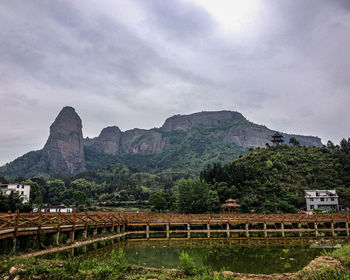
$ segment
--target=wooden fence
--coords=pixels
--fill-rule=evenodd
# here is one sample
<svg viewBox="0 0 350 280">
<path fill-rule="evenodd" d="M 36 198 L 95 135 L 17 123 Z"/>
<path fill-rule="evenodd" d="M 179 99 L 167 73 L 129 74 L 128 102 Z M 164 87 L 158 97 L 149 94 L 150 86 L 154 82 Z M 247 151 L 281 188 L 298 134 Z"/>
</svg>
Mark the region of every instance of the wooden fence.
<svg viewBox="0 0 350 280">
<path fill-rule="evenodd" d="M 245 231 L 249 237 L 249 232 L 259 231 L 260 229 L 253 229 L 255 225 L 264 225 L 261 229 L 265 234 L 270 231 L 268 226 L 279 224 L 278 229 L 284 237 L 284 232 L 293 231 L 315 231 L 317 236 L 319 231 L 331 231 L 334 237 L 336 230 L 345 232 L 349 237 L 349 223 L 350 215 L 346 214 L 321 214 L 317 215 L 295 214 L 241 214 L 237 215 L 221 214 L 166 214 L 144 213 L 86 212 L 74 213 L 0 213 L 0 239 L 25 235 L 30 235 L 39 234 L 43 231 L 52 233 L 66 231 L 74 233 L 77 230 L 85 230 L 86 235 L 88 230 L 93 229 L 93 230 L 110 228 L 115 231 L 120 231 L 120 226 L 131 228 L 136 227 L 145 226 L 145 232 L 150 232 L 150 226 L 164 225 L 167 232 L 171 231 L 169 226 L 186 225 L 187 227 L 186 231 L 191 232 L 190 226 L 203 225 L 209 232 L 211 226 L 218 225 L 226 225 L 225 231 L 238 232 Z M 245 229 L 232 229 L 238 225 L 242 225 Z M 284 228 L 294 224 L 298 226 L 290 229 Z M 309 228 L 311 223 L 314 228 Z M 324 225 L 319 229 L 318 225 Z"/>
</svg>

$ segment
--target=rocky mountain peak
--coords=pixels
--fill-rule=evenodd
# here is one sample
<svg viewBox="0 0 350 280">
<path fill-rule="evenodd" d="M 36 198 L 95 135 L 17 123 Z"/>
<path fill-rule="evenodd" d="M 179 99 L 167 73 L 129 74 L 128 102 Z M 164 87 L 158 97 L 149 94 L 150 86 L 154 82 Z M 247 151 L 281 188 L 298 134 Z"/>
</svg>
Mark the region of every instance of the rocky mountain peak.
<svg viewBox="0 0 350 280">
<path fill-rule="evenodd" d="M 100 152 L 103 152 L 107 154 L 115 155 L 119 153 L 119 149 L 122 133 L 118 126 L 111 126 L 109 127 L 103 128 L 99 136 L 93 139 L 90 145 L 91 147 Z"/>
<path fill-rule="evenodd" d="M 84 150 L 83 145 L 82 122 L 79 116 L 72 107 L 66 106 L 60 112 L 53 123 L 50 127 L 50 135 L 42 151 L 47 155 L 50 164 L 49 168 L 51 172 L 61 172 L 76 173 L 85 170 Z"/>
<path fill-rule="evenodd" d="M 99 138 L 108 139 L 117 137 L 121 134 L 121 130 L 116 126 L 111 126 L 103 128 L 99 136 L 98 136 Z"/>
</svg>

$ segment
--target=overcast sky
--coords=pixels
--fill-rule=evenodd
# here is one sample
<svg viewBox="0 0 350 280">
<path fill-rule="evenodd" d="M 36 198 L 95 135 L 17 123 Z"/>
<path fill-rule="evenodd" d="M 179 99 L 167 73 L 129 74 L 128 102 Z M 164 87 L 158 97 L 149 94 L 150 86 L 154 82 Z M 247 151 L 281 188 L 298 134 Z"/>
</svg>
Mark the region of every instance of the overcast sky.
<svg viewBox="0 0 350 280">
<path fill-rule="evenodd" d="M 165 119 L 175 114 L 186 114 L 207 110 L 233 110 L 241 112 L 249 120 L 283 132 L 319 136 L 325 144 L 330 139 L 337 143 L 343 138 L 350 138 L 350 0 L 344 0 L 185 0 L 69 0 L 4 0 L 0 4 L 0 165 L 12 160 L 28 151 L 42 149 L 49 134 L 49 127 L 63 106 L 73 106 L 82 119 L 84 137 L 96 137 L 104 126 L 117 125 L 122 130 L 134 128 L 149 128 L 161 126 Z"/>
</svg>

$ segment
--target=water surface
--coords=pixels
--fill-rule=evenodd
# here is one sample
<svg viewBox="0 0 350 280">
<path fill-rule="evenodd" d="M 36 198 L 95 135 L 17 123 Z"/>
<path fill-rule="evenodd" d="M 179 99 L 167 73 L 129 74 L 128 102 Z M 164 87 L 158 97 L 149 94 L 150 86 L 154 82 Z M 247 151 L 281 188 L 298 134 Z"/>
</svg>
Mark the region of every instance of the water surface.
<svg viewBox="0 0 350 280">
<path fill-rule="evenodd" d="M 205 266 L 215 271 L 219 271 L 223 269 L 243 273 L 252 273 L 263 274 L 295 272 L 301 269 L 309 263 L 313 259 L 340 246 L 345 240 L 330 239 L 280 238 L 260 238 L 256 239 L 252 238 L 240 238 L 236 239 L 222 238 L 178 238 L 170 239 L 161 238 L 157 239 L 127 239 L 123 241 L 113 240 L 96 243 L 62 252 L 55 255 L 61 257 L 73 256 L 76 258 L 86 258 L 93 257 L 101 259 L 107 259 L 111 251 L 121 248 L 124 250 L 129 263 L 137 265 L 162 268 L 177 268 L 179 265 L 179 256 L 182 251 L 187 252 L 193 259 L 197 266 Z"/>
</svg>

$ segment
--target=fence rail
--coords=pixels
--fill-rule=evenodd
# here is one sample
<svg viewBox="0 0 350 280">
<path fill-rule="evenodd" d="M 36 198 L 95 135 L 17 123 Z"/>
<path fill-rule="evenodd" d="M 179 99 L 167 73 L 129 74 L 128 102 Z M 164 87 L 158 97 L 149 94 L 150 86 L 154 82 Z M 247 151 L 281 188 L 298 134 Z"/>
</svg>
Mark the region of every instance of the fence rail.
<svg viewBox="0 0 350 280">
<path fill-rule="evenodd" d="M 295 214 L 239 214 L 235 215 L 225 214 L 167 214 L 145 213 L 126 213 L 104 212 L 47 213 L 0 213 L 0 239 L 24 235 L 39 234 L 43 230 L 50 232 L 70 231 L 94 229 L 112 227 L 119 227 L 120 232 L 120 226 L 146 226 L 149 232 L 149 226 L 160 225 L 166 225 L 169 232 L 169 226 L 186 225 L 189 231 L 191 225 L 206 225 L 210 231 L 210 225 L 228 225 L 228 231 L 231 225 L 240 224 L 246 226 L 246 230 L 249 230 L 250 225 L 263 224 L 265 232 L 269 230 L 266 225 L 275 224 L 281 224 L 282 228 L 282 232 L 291 230 L 284 229 L 284 225 L 295 224 L 296 222 L 299 226 L 297 230 L 301 230 L 301 225 L 315 224 L 314 231 L 318 232 L 317 224 L 328 224 L 328 228 L 334 233 L 334 228 L 336 224 L 343 223 L 342 229 L 349 235 L 349 214 L 321 214 L 317 215 Z M 307 231 L 311 230 L 307 227 Z"/>
<path fill-rule="evenodd" d="M 314 223 L 349 222 L 350 215 L 346 214 L 321 214 L 317 215 L 295 214 L 238 214 L 234 215 L 224 214 L 165 214 L 143 213 L 129 213 L 127 216 L 127 220 L 129 225 L 138 224 L 218 224 L 250 223 Z"/>
</svg>

